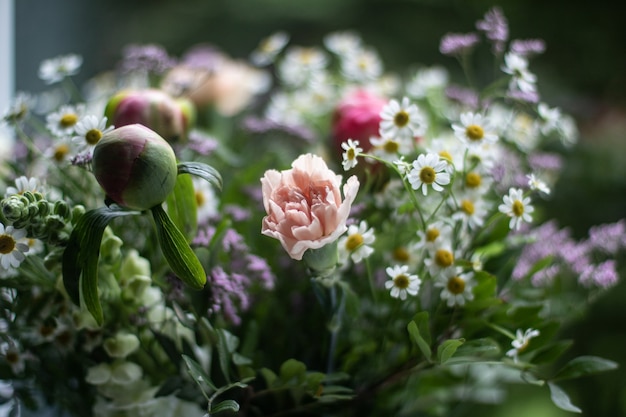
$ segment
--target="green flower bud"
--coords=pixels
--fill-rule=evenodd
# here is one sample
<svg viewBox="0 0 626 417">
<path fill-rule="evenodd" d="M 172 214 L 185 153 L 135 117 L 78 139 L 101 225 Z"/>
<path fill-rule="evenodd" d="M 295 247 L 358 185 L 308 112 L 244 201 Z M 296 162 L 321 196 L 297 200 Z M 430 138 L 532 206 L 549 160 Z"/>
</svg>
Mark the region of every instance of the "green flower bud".
<svg viewBox="0 0 626 417">
<path fill-rule="evenodd" d="M 62 217 L 63 218 L 68 219 L 71 213 L 70 207 L 67 202 L 60 200 L 55 202 L 54 207 L 54 213 Z"/>
<path fill-rule="evenodd" d="M 163 91 L 155 89 L 145 89 L 147 90 L 122 91 L 113 96 L 106 105 L 105 114 L 109 123 L 117 127 L 138 123 L 147 126 L 169 141 L 186 140 L 189 129 L 195 121 L 195 107 L 188 99 L 175 99 Z"/>
<path fill-rule="evenodd" d="M 120 332 L 114 336 L 105 340 L 103 346 L 108 355 L 113 358 L 125 358 L 139 348 L 140 342 L 136 335 L 130 333 Z"/>
<path fill-rule="evenodd" d="M 104 134 L 94 149 L 92 163 L 95 177 L 110 199 L 122 206 L 137 210 L 146 210 L 163 203 L 174 188 L 177 176 L 177 164 L 176 157 L 172 148 L 160 135 L 143 125 L 134 124 L 117 128 Z"/>
</svg>

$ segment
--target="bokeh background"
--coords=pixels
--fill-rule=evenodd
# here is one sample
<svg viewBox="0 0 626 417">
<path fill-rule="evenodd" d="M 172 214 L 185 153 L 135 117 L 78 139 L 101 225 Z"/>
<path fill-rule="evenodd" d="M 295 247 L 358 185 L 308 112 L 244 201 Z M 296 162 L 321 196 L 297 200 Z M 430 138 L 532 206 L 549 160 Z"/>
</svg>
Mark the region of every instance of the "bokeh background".
<svg viewBox="0 0 626 417">
<path fill-rule="evenodd" d="M 389 70 L 400 70 L 414 64 L 456 66 L 454 61 L 438 53 L 440 37 L 448 32 L 467 32 L 475 30 L 474 24 L 492 6 L 499 5 L 508 19 L 512 38 L 543 38 L 547 45 L 546 53 L 532 61 L 531 68 L 539 77 L 538 85 L 544 101 L 573 115 L 579 122 L 582 142 L 568 154 L 564 171 L 545 210 L 582 238 L 590 226 L 626 217 L 626 25 L 612 0 L 448 0 L 44 0 L 15 0 L 16 61 L 15 90 L 36 92 L 46 88 L 36 75 L 41 60 L 62 54 L 77 53 L 86 58 L 78 83 L 100 72 L 114 67 L 124 46 L 131 43 L 159 43 L 176 57 L 196 43 L 211 43 L 235 58 L 246 58 L 261 38 L 279 30 L 287 31 L 296 45 L 318 45 L 329 31 L 349 29 L 358 31 L 366 42 L 378 50 Z M 597 300 L 592 309 L 565 327 L 564 334 L 575 341 L 571 355 L 593 354 L 617 361 L 621 369 L 596 377 L 590 377 L 563 386 L 588 416 L 626 416 L 626 262 L 621 259 L 621 284 Z M 512 389 L 506 406 L 476 408 L 477 415 L 511 417 L 521 416 L 556 417 L 568 415 L 552 406 L 546 389 L 522 387 Z"/>
</svg>

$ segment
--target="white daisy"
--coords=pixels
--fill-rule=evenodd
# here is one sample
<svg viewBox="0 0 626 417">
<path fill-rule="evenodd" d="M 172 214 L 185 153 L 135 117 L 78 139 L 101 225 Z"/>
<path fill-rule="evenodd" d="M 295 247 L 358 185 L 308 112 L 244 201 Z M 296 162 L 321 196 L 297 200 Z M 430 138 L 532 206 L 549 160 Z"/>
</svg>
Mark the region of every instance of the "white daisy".
<svg viewBox="0 0 626 417">
<path fill-rule="evenodd" d="M 447 71 L 445 68 L 438 66 L 434 66 L 429 68 L 423 68 L 417 71 L 413 77 L 408 83 L 406 87 L 407 93 L 412 97 L 419 99 L 427 97 L 430 92 L 434 90 L 442 90 L 448 84 L 449 76 Z"/>
<path fill-rule="evenodd" d="M 386 268 L 386 272 L 391 279 L 385 282 L 385 288 L 390 290 L 390 295 L 394 298 L 399 298 L 404 301 L 407 297 L 407 294 L 413 296 L 417 295 L 421 284 L 421 281 L 417 275 L 413 274 L 409 274 L 407 265 L 397 265 L 395 266 Z"/>
<path fill-rule="evenodd" d="M 410 144 L 408 141 L 401 138 L 385 137 L 370 137 L 370 143 L 372 146 L 370 153 L 383 159 L 391 162 L 397 159 L 399 154 L 405 154 L 411 151 Z"/>
<path fill-rule="evenodd" d="M 489 132 L 491 128 L 488 119 L 477 113 L 467 112 L 460 115 L 461 124 L 452 124 L 452 127 L 457 137 L 465 144 L 469 146 L 474 146 L 484 144 L 485 142 L 492 143 L 496 142 L 498 138 L 497 134 Z"/>
<path fill-rule="evenodd" d="M 11 186 L 7 187 L 5 195 L 7 197 L 17 194 L 22 194 L 27 191 L 33 193 L 37 192 L 42 193 L 42 187 L 38 179 L 33 177 L 19 176 L 15 181 L 15 186 Z"/>
<path fill-rule="evenodd" d="M 519 359 L 519 354 L 523 353 L 528 347 L 531 339 L 540 335 L 539 330 L 528 328 L 523 333 L 521 329 L 517 329 L 515 339 L 511 342 L 512 348 L 506 352 L 506 356 L 511 357 L 517 363 Z"/>
<path fill-rule="evenodd" d="M 528 184 L 531 190 L 535 190 L 546 194 L 550 194 L 551 190 L 545 182 L 538 178 L 533 174 L 526 175 L 526 176 L 528 180 Z"/>
<path fill-rule="evenodd" d="M 105 133 L 107 133 L 115 128 L 112 126 L 107 127 L 107 117 L 102 117 L 100 120 L 97 116 L 91 115 L 87 115 L 78 122 L 75 128 L 76 135 L 71 140 L 83 150 L 89 149 L 93 149 Z"/>
<path fill-rule="evenodd" d="M 193 176 L 192 182 L 193 181 L 195 196 L 197 211 L 197 220 L 198 224 L 206 224 L 210 219 L 215 217 L 218 213 L 219 200 L 213 186 L 209 182 Z"/>
<path fill-rule="evenodd" d="M 357 33 L 349 31 L 342 31 L 340 32 L 334 32 L 326 35 L 323 41 L 327 49 L 341 57 L 353 53 L 353 52 L 361 49 L 362 39 Z"/>
<path fill-rule="evenodd" d="M 551 109 L 546 103 L 540 103 L 537 107 L 537 111 L 539 116 L 540 122 L 540 128 L 542 133 L 546 135 L 553 131 L 557 129 L 560 123 L 562 115 L 560 109 L 556 107 Z"/>
<path fill-rule="evenodd" d="M 394 99 L 390 100 L 383 108 L 380 114 L 381 119 L 380 128 L 380 136 L 385 137 L 396 137 L 400 136 L 409 138 L 413 138 L 424 134 L 426 130 L 426 119 L 417 106 L 411 103 L 408 97 L 404 97 L 400 103 Z"/>
<path fill-rule="evenodd" d="M 15 96 L 12 103 L 8 109 L 4 112 L 2 116 L 2 120 L 10 124 L 18 123 L 26 119 L 26 118 L 34 107 L 35 107 L 36 101 L 34 97 L 31 94 L 23 92 L 18 92 Z"/>
<path fill-rule="evenodd" d="M 60 56 L 42 61 L 39 68 L 39 78 L 43 80 L 47 84 L 52 84 L 60 81 L 69 76 L 77 74 L 82 64 L 83 59 L 80 55 L 72 54 L 67 54 L 69 55 Z"/>
<path fill-rule="evenodd" d="M 366 221 L 362 221 L 357 225 L 350 225 L 345 236 L 338 241 L 339 261 L 343 264 L 347 262 L 350 257 L 355 264 L 366 258 L 368 257 L 375 251 L 370 245 L 374 244 L 375 238 L 373 229 L 369 228 Z"/>
<path fill-rule="evenodd" d="M 418 241 L 414 245 L 414 249 L 425 249 L 432 250 L 445 245 L 441 242 L 448 242 L 452 234 L 452 230 L 451 226 L 439 220 L 428 225 L 425 230 L 417 230 Z"/>
<path fill-rule="evenodd" d="M 445 300 L 448 307 L 459 306 L 465 305 L 466 301 L 471 301 L 474 297 L 472 290 L 474 285 L 472 272 L 465 273 L 461 274 L 462 268 L 451 268 L 444 272 L 437 280 L 434 285 L 442 289 L 440 296 L 442 300 Z"/>
<path fill-rule="evenodd" d="M 251 54 L 250 58 L 252 63 L 259 66 L 264 66 L 273 63 L 276 57 L 283 49 L 289 41 L 289 35 L 285 32 L 279 31 L 262 40 L 256 49 Z"/>
<path fill-rule="evenodd" d="M 314 75 L 324 71 L 328 62 L 328 56 L 321 50 L 314 47 L 291 47 L 286 51 L 284 59 L 280 63 L 278 70 L 281 80 L 288 85 L 294 87 L 299 87 L 304 85 L 310 81 Z"/>
<path fill-rule="evenodd" d="M 443 272 L 454 268 L 455 260 L 455 255 L 449 243 L 446 242 L 429 252 L 429 256 L 423 261 L 429 270 L 431 276 L 436 276 Z"/>
<path fill-rule="evenodd" d="M 448 172 L 448 163 L 437 154 L 430 153 L 428 154 L 420 154 L 417 159 L 412 164 L 412 168 L 407 177 L 413 189 L 418 190 L 421 188 L 424 195 L 427 195 L 429 185 L 436 191 L 440 192 L 443 190 L 442 186 L 450 183 L 450 175 Z"/>
<path fill-rule="evenodd" d="M 0 223 L 0 267 L 5 270 L 9 270 L 13 268 L 17 268 L 25 258 L 25 254 L 29 249 L 28 240 L 26 237 L 26 230 L 22 229 L 16 229 L 12 226 L 6 226 Z"/>
<path fill-rule="evenodd" d="M 526 58 L 514 53 L 507 53 L 504 58 L 505 64 L 501 67 L 502 71 L 512 76 L 509 86 L 509 89 L 514 91 L 517 90 L 528 93 L 532 92 L 536 92 L 536 83 L 537 77 L 528 70 L 528 62 Z"/>
<path fill-rule="evenodd" d="M 347 141 L 342 143 L 341 146 L 344 151 L 342 155 L 342 165 L 344 170 L 347 171 L 356 166 L 358 162 L 357 158 L 362 151 L 363 153 L 363 149 L 359 147 L 359 141 L 348 139 Z"/>
<path fill-rule="evenodd" d="M 498 206 L 499 211 L 511 217 L 509 225 L 510 229 L 518 230 L 523 222 L 531 222 L 532 218 L 531 213 L 533 213 L 534 209 L 530 204 L 531 201 L 529 197 L 524 197 L 522 189 L 510 188 L 509 190 L 509 194 L 503 197 L 503 203 Z"/>
<path fill-rule="evenodd" d="M 368 49 L 361 49 L 352 53 L 344 55 L 341 64 L 341 68 L 342 72 L 347 79 L 359 82 L 362 82 L 374 80 L 381 76 L 383 71 L 383 65 L 379 56 L 374 50 Z"/>
<path fill-rule="evenodd" d="M 484 220 L 488 213 L 483 200 L 475 197 L 468 195 L 461 197 L 457 197 L 456 200 L 458 203 L 455 210 L 452 215 L 452 219 L 455 220 L 460 221 L 464 227 L 474 230 L 483 226 L 484 224 Z"/>
<path fill-rule="evenodd" d="M 72 135 L 77 124 L 80 120 L 84 111 L 84 106 L 82 105 L 75 106 L 69 105 L 63 105 L 56 111 L 51 113 L 46 116 L 46 126 L 53 134 L 60 137 Z"/>
</svg>

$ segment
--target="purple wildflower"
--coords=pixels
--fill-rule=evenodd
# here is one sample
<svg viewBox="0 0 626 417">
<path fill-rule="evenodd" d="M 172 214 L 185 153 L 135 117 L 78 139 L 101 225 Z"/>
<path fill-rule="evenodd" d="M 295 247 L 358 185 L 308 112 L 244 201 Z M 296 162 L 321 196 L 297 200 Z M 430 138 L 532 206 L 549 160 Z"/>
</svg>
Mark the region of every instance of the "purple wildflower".
<svg viewBox="0 0 626 417">
<path fill-rule="evenodd" d="M 540 39 L 529 39 L 525 40 L 513 40 L 510 46 L 510 50 L 514 53 L 524 57 L 528 57 L 540 54 L 545 52 L 546 46 L 544 41 Z"/>
<path fill-rule="evenodd" d="M 448 33 L 441 38 L 439 50 L 443 55 L 452 56 L 460 55 L 471 51 L 475 45 L 479 43 L 479 36 L 475 33 L 460 34 L 458 33 Z"/>
<path fill-rule="evenodd" d="M 120 65 L 123 72 L 142 71 L 157 74 L 162 74 L 174 66 L 176 62 L 174 58 L 170 57 L 166 50 L 161 46 L 154 44 L 148 44 L 144 45 L 132 44 L 124 48 L 122 61 Z"/>
<path fill-rule="evenodd" d="M 270 290 L 274 288 L 275 283 L 276 279 L 265 259 L 253 254 L 248 254 L 246 257 L 247 265 L 247 269 L 250 273 L 254 274 L 255 278 L 260 282 L 264 289 Z"/>
<path fill-rule="evenodd" d="M 242 206 L 233 204 L 228 204 L 223 209 L 224 213 L 229 215 L 235 222 L 240 222 L 248 220 L 251 216 L 250 210 Z"/>
<path fill-rule="evenodd" d="M 538 92 L 534 91 L 523 91 L 514 89 L 508 91 L 507 94 L 508 97 L 514 100 L 532 104 L 536 104 L 539 103 L 540 99 Z"/>
<path fill-rule="evenodd" d="M 225 58 L 221 52 L 214 46 L 207 44 L 199 44 L 188 50 L 181 58 L 182 63 L 190 68 L 199 69 L 211 72 L 216 71 L 222 64 Z"/>
<path fill-rule="evenodd" d="M 590 247 L 605 254 L 615 254 L 620 250 L 626 248 L 626 220 L 623 219 L 615 223 L 599 225 L 592 227 L 589 231 L 589 235 L 588 242 Z"/>
<path fill-rule="evenodd" d="M 477 29 L 483 31 L 488 39 L 492 42 L 493 50 L 494 52 L 499 54 L 503 52 L 505 43 L 508 39 L 509 34 L 508 23 L 502 11 L 499 7 L 494 7 L 485 14 L 484 18 L 476 23 Z"/>
<path fill-rule="evenodd" d="M 530 169 L 536 171 L 540 170 L 557 171 L 561 169 L 563 164 L 562 157 L 554 153 L 543 152 L 539 153 L 530 154 L 528 158 Z"/>
<path fill-rule="evenodd" d="M 209 156 L 216 150 L 219 145 L 218 141 L 213 137 L 195 129 L 190 132 L 189 137 L 189 142 L 188 147 L 199 154 L 205 156 Z"/>
<path fill-rule="evenodd" d="M 602 288 L 608 288 L 616 284 L 618 280 L 618 276 L 616 268 L 616 261 L 611 259 L 596 265 L 589 265 L 580 276 L 579 281 L 582 285 L 589 286 L 596 285 Z"/>
<path fill-rule="evenodd" d="M 249 307 L 249 301 L 246 292 L 248 282 L 247 278 L 239 274 L 228 274 L 219 266 L 212 269 L 207 278 L 207 282 L 211 290 L 211 306 L 209 309 L 209 314 L 216 314 L 221 313 L 226 320 L 236 325 L 241 324 L 241 319 L 238 313 L 239 306 L 244 310 Z"/>
</svg>

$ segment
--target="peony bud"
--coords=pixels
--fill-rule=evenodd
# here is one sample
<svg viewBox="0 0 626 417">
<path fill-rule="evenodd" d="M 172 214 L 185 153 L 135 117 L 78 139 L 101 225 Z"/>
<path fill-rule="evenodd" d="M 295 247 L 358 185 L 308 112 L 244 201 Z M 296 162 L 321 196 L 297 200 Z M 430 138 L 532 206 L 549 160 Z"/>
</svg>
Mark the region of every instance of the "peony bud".
<svg viewBox="0 0 626 417">
<path fill-rule="evenodd" d="M 175 99 L 163 91 L 155 89 L 127 91 L 119 92 L 109 100 L 105 109 L 105 115 L 109 123 L 117 127 L 138 123 L 147 126 L 169 141 L 186 140 L 189 129 L 195 121 L 195 108 L 190 100 L 183 98 Z"/>
<path fill-rule="evenodd" d="M 172 148 L 164 139 L 155 132 L 148 128 L 139 124 L 134 124 L 117 128 L 109 132 L 105 133 L 94 149 L 92 163 L 95 177 L 110 199 L 122 206 L 137 210 L 146 210 L 164 202 L 167 196 L 173 191 L 177 176 L 177 164 L 176 157 Z"/>
</svg>

